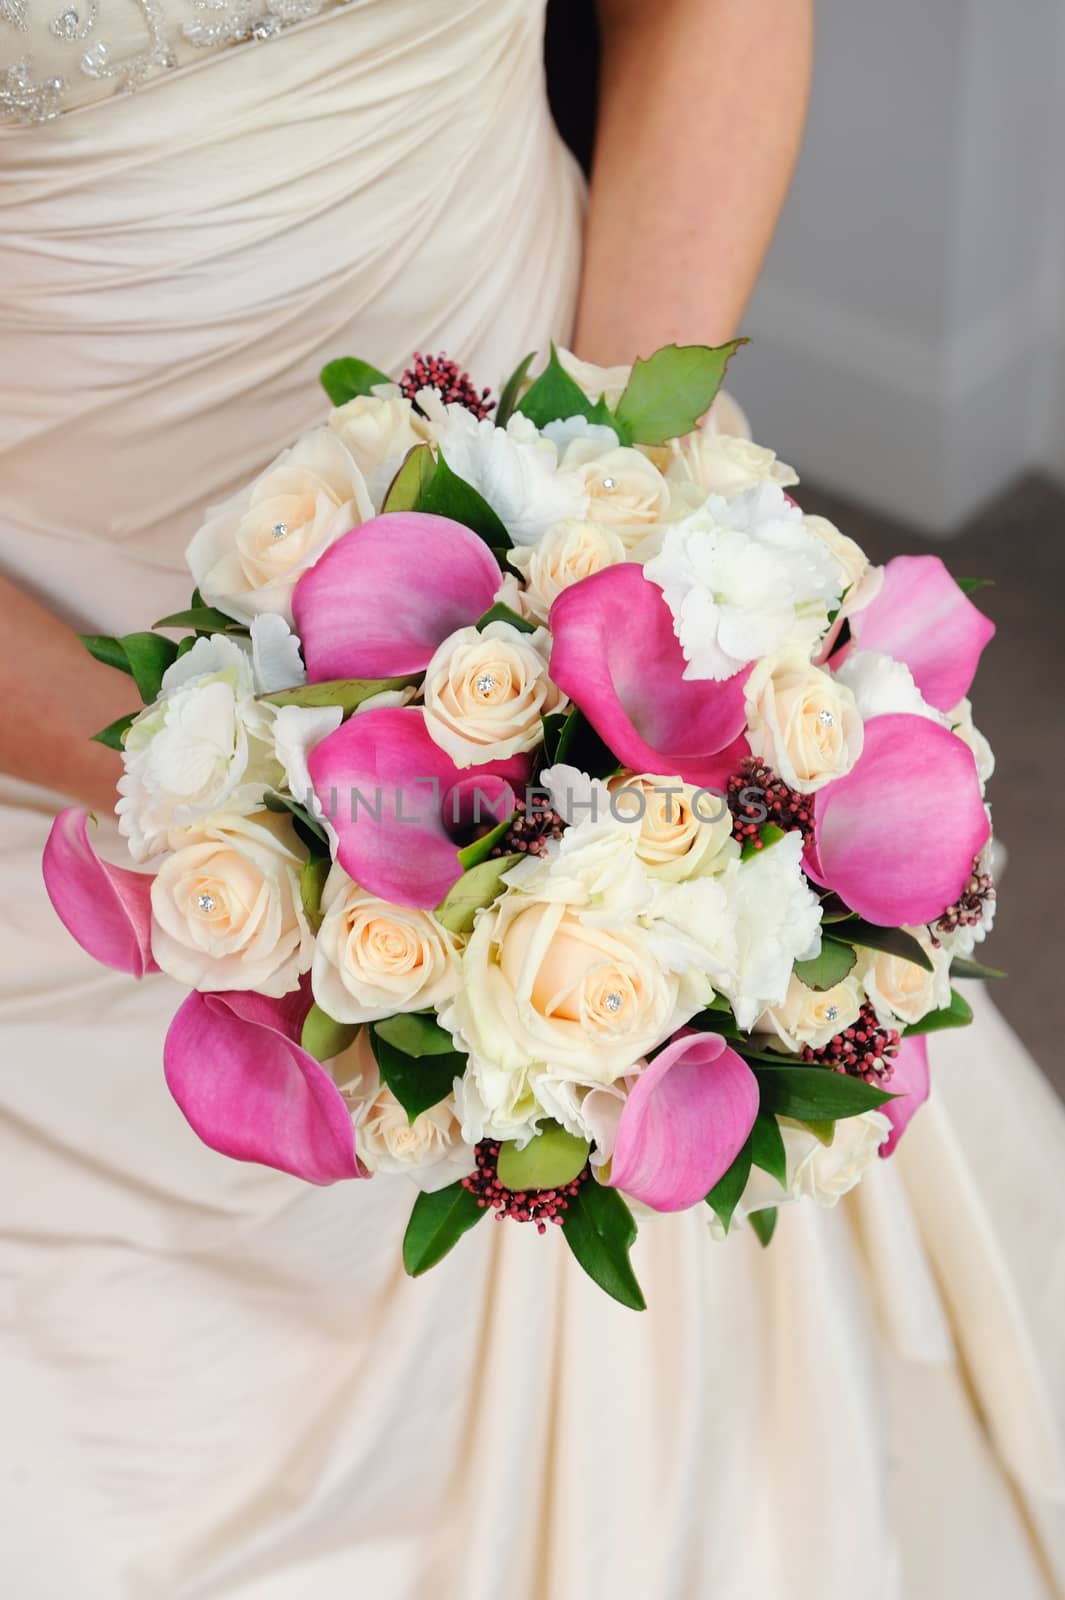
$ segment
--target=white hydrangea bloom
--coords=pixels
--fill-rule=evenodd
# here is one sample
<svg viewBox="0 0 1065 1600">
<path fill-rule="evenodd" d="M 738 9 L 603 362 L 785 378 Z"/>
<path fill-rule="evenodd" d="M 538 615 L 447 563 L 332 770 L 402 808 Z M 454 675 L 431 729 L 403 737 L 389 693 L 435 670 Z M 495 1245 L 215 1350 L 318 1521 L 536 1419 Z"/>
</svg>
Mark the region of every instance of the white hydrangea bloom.
<svg viewBox="0 0 1065 1600">
<path fill-rule="evenodd" d="M 907 666 L 880 652 L 857 651 L 850 654 L 834 675 L 837 682 L 843 684 L 853 695 L 864 723 L 887 714 L 909 714 L 942 724 L 945 718 L 924 700 Z"/>
<path fill-rule="evenodd" d="M 767 1007 L 784 1004 L 795 961 L 813 959 L 821 950 L 821 907 L 802 873 L 803 838 L 798 831 L 794 831 L 745 862 L 733 862 L 721 881 L 727 893 L 735 940 L 734 968 L 719 986 L 731 1002 L 740 1027 L 748 1030 Z"/>
<path fill-rule="evenodd" d="M 675 631 L 688 664 L 685 678 L 722 680 L 731 676 L 748 663 L 791 643 L 812 647 L 827 625 L 829 611 L 839 603 L 845 581 L 842 567 L 827 547 L 804 527 L 801 509 L 789 503 L 779 485 L 767 481 L 728 500 L 711 494 L 705 506 L 665 530 L 660 551 L 644 567 L 646 577 L 660 587 L 674 618 Z"/>
<path fill-rule="evenodd" d="M 558 471 L 558 452 L 555 445 L 541 434 L 530 420 L 517 412 L 503 430 L 488 419 L 479 420 L 462 405 L 444 405 L 435 390 L 420 390 L 417 399 L 429 418 L 438 447 L 451 470 L 478 491 L 497 514 L 516 545 L 535 544 L 556 522 L 584 517 L 589 498 L 577 473 Z"/>
</svg>

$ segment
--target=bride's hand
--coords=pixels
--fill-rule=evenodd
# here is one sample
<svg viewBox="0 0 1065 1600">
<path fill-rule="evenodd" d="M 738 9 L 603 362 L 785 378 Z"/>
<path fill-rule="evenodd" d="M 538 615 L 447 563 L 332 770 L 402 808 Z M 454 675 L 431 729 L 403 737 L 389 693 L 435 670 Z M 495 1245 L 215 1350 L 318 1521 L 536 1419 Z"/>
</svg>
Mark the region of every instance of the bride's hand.
<svg viewBox="0 0 1065 1600">
<path fill-rule="evenodd" d="M 0 764 L 6 773 L 67 795 L 106 815 L 113 810 L 121 760 L 117 752 L 90 740 L 94 733 L 139 705 L 132 679 L 91 659 L 71 629 L 12 583 L 0 576 L 0 613 L 4 622 L 3 652 L 0 656 Z"/>
<path fill-rule="evenodd" d="M 603 44 L 599 112 L 583 275 L 574 346 L 581 357 L 606 365 L 628 361 L 671 341 L 721 343 L 735 334 L 773 232 L 797 156 L 806 107 L 812 48 L 813 0 L 597 0 Z"/>
</svg>

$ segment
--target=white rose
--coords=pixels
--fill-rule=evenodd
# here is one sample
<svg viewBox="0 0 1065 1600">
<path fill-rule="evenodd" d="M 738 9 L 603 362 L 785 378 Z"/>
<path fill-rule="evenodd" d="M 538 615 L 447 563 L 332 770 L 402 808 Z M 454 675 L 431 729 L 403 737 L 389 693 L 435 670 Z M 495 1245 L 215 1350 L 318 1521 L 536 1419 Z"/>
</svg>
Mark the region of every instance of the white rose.
<svg viewBox="0 0 1065 1600">
<path fill-rule="evenodd" d="M 677 976 L 662 970 L 647 933 L 637 925 L 606 929 L 590 922 L 581 908 L 535 898 L 512 888 L 479 915 L 463 961 L 463 983 L 453 1001 L 440 1012 L 440 1020 L 471 1058 L 460 1096 L 465 1136 L 472 1144 L 484 1137 L 528 1139 L 546 1110 L 537 1097 L 537 1081 L 548 1077 L 587 1084 L 614 1082 L 679 1025 Z"/>
<path fill-rule="evenodd" d="M 821 910 L 819 898 L 812 892 L 802 872 L 803 839 L 799 831 L 791 831 L 781 840 L 744 862 L 734 863 L 715 881 L 723 885 L 728 897 L 736 943 L 735 966 L 727 982 L 718 986 L 728 995 L 741 1028 L 749 1029 L 762 1011 L 785 1001 L 795 961 L 812 959 L 820 952 Z"/>
<path fill-rule="evenodd" d="M 823 991 L 814 991 L 793 974 L 783 1003 L 766 1010 L 754 1023 L 752 1032 L 770 1036 L 771 1041 L 781 1044 L 785 1050 L 797 1054 L 807 1045 L 815 1050 L 823 1047 L 837 1034 L 852 1025 L 858 1018 L 864 997 L 861 981 L 853 971 L 839 983 Z"/>
<path fill-rule="evenodd" d="M 823 544 L 804 529 L 801 510 L 787 502 L 779 485 L 764 483 L 729 500 L 711 494 L 705 507 L 666 529 L 660 551 L 644 567 L 645 576 L 661 588 L 674 619 L 674 629 L 688 664 L 685 678 L 726 679 L 748 663 L 792 643 L 807 646 L 807 652 L 826 627 L 828 612 L 838 604 L 843 584 L 842 566 Z"/>
<path fill-rule="evenodd" d="M 806 1198 L 824 1208 L 832 1208 L 862 1180 L 891 1131 L 891 1123 L 881 1112 L 872 1111 L 835 1122 L 832 1143 L 826 1146 L 809 1129 L 783 1120 L 780 1125 L 785 1150 L 787 1183 L 784 1187 L 760 1168 L 754 1168 L 734 1215 L 733 1232 L 738 1221 L 757 1211 Z M 710 1221 L 711 1233 L 720 1240 L 726 1234 L 715 1216 Z"/>
<path fill-rule="evenodd" d="M 974 757 L 981 785 L 985 787 L 995 771 L 995 758 L 989 742 L 973 723 L 971 701 L 965 697 L 945 717 L 951 730 L 969 747 Z"/>
<path fill-rule="evenodd" d="M 883 584 L 884 569 L 870 564 L 869 560 L 858 544 L 839 530 L 826 518 L 814 515 L 806 515 L 803 520 L 805 529 L 823 543 L 840 564 L 844 573 L 845 591 L 842 598 L 837 621 L 863 610 L 875 599 Z"/>
<path fill-rule="evenodd" d="M 536 748 L 542 737 L 541 717 L 561 710 L 569 702 L 548 677 L 549 634 L 543 628 L 530 635 L 503 621 L 493 622 L 480 631 L 475 626 L 458 630 L 443 641 L 428 664 L 423 685 L 425 725 L 429 734 L 460 769 L 501 759 Z"/>
<path fill-rule="evenodd" d="M 425 1192 L 434 1192 L 455 1182 L 475 1170 L 477 1152 L 463 1140 L 452 1094 L 411 1121 L 399 1101 L 381 1081 L 369 1040 L 368 1030 L 363 1028 L 350 1048 L 330 1064 L 330 1070 L 353 1117 L 356 1151 L 363 1166 L 371 1173 L 402 1173 Z"/>
<path fill-rule="evenodd" d="M 694 483 L 707 492 L 714 492 L 727 497 L 750 489 L 763 482 L 772 482 L 786 488 L 798 484 L 799 478 L 793 468 L 778 460 L 773 451 L 750 440 L 727 433 L 700 429 L 673 443 L 673 456 L 668 475 L 671 480 Z"/>
<path fill-rule="evenodd" d="M 636 854 L 648 872 L 658 879 L 677 882 L 707 871 L 722 870 L 729 860 L 739 856 L 739 848 L 731 838 L 732 815 L 721 796 L 685 783 L 680 779 L 648 774 L 619 773 L 608 781 L 614 813 L 625 817 L 638 831 Z"/>
<path fill-rule="evenodd" d="M 459 940 L 428 911 L 391 904 L 364 891 L 337 865 L 332 866 L 320 901 L 323 917 L 314 952 L 311 984 L 316 1001 L 335 1020 L 345 1023 L 363 1023 L 439 1005 L 453 994 L 460 980 Z"/>
<path fill-rule="evenodd" d="M 282 452 L 252 484 L 221 505 L 212 508 L 186 551 L 187 562 L 206 602 L 249 624 L 258 613 L 277 613 L 291 621 L 291 595 L 297 581 L 339 537 L 375 514 L 364 478 L 351 455 L 331 428 L 323 426 L 304 434 L 294 446 Z"/>
<path fill-rule="evenodd" d="M 852 692 L 831 674 L 811 664 L 806 651 L 794 645 L 764 658 L 753 667 L 745 686 L 748 738 L 752 753 L 764 759 L 792 789 L 809 795 L 851 771 L 862 752 L 865 728 Z"/>
<path fill-rule="evenodd" d="M 901 957 L 871 950 L 861 950 L 856 971 L 883 1027 L 916 1023 L 931 1011 L 947 1007 L 950 1003 L 950 953 L 941 946 L 934 946 L 926 928 L 911 928 L 904 930 L 915 938 L 932 962 L 931 972 Z"/>
<path fill-rule="evenodd" d="M 313 940 L 302 905 L 299 879 L 304 859 L 288 819 L 264 811 L 253 816 L 221 815 L 199 826 L 171 836 L 172 853 L 164 861 L 152 883 L 152 952 L 161 969 L 179 982 L 203 991 L 252 990 L 275 998 L 294 990 L 311 963 Z"/>
<path fill-rule="evenodd" d="M 562 457 L 561 469 L 576 474 L 588 497 L 587 519 L 612 530 L 629 551 L 645 539 L 653 526 L 669 519 L 673 512 L 674 501 L 669 482 L 655 464 L 637 449 L 619 446 L 605 449 L 597 439 L 579 438 L 572 441 Z"/>
<path fill-rule="evenodd" d="M 126 735 L 117 806 L 118 823 L 135 860 L 145 860 L 165 849 L 169 830 L 190 825 L 221 810 L 241 814 L 261 807 L 264 791 L 280 782 L 282 771 L 273 748 L 273 706 L 256 701 L 252 662 L 247 650 L 221 634 L 200 639 L 164 673 L 159 699 L 137 716 Z"/>
<path fill-rule="evenodd" d="M 371 394 L 358 396 L 330 413 L 329 424 L 349 452 L 366 481 L 368 490 L 375 507 L 379 507 L 396 473 L 410 450 L 432 437 L 428 423 L 414 411 L 412 402 L 401 394 Z"/>
<path fill-rule="evenodd" d="M 527 610 L 545 623 L 555 598 L 567 588 L 600 570 L 622 563 L 627 559 L 624 545 L 616 533 L 606 525 L 592 521 L 567 521 L 556 524 L 537 545 L 515 547 L 510 553 L 511 562 L 523 573 L 527 586 L 524 598 Z"/>
</svg>

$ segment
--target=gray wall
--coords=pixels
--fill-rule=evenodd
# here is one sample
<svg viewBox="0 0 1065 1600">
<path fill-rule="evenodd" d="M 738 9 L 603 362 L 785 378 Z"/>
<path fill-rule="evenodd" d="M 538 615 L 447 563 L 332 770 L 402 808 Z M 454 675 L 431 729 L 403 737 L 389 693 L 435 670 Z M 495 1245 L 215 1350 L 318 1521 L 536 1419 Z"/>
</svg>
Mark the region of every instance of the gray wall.
<svg viewBox="0 0 1065 1600">
<path fill-rule="evenodd" d="M 1034 466 L 1065 479 L 1065 0 L 819 0 L 815 85 L 809 126 L 793 191 L 745 326 L 756 342 L 734 365 L 729 379 L 751 413 L 756 436 L 772 444 L 811 479 L 933 531 L 948 534 L 1019 472 Z"/>
</svg>

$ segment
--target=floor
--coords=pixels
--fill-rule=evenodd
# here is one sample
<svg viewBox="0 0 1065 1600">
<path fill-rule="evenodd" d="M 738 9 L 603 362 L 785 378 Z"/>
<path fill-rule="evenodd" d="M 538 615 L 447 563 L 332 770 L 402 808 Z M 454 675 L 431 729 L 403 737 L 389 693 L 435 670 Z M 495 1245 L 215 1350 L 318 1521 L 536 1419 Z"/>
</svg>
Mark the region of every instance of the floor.
<svg viewBox="0 0 1065 1600">
<path fill-rule="evenodd" d="M 975 720 L 994 746 L 998 766 L 989 788 L 997 836 L 1007 848 L 1008 861 L 1000 889 L 996 927 L 979 952 L 982 959 L 1009 972 L 1009 980 L 994 984 L 995 1000 L 1065 1098 L 1065 972 L 1061 969 L 1065 946 L 1065 845 L 1057 836 L 1065 811 L 1065 552 L 1065 491 L 1040 478 L 1023 479 L 952 541 L 930 541 L 914 531 L 803 485 L 799 492 L 804 510 L 826 515 L 879 562 L 901 553 L 938 553 L 956 576 L 988 578 L 995 584 L 973 598 L 998 626 L 997 636 L 985 654 L 974 688 Z"/>
</svg>

